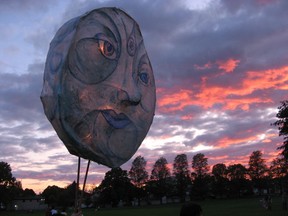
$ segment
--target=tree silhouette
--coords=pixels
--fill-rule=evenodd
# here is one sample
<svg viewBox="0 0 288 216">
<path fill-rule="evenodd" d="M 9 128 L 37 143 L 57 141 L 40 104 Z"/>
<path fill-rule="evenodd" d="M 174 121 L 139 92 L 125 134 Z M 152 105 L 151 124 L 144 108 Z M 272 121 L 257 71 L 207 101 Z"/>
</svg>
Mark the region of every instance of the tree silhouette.
<svg viewBox="0 0 288 216">
<path fill-rule="evenodd" d="M 5 162 L 1 161 L 3 162 L 0 162 L 0 203 L 2 203 L 6 205 L 13 200 L 13 199 L 15 195 L 15 186 L 17 186 L 17 182 L 15 177 L 13 177 L 12 172 L 12 170 L 9 164 Z"/>
<path fill-rule="evenodd" d="M 287 161 L 281 153 L 277 158 L 273 159 L 273 160 L 271 163 L 270 170 L 274 179 L 281 190 L 282 192 L 287 191 L 288 191 L 288 159 Z"/>
<path fill-rule="evenodd" d="M 166 195 L 167 194 L 168 186 L 168 179 L 171 175 L 166 158 L 162 157 L 160 157 L 155 163 L 151 172 L 151 177 L 150 175 L 151 182 L 150 186 L 151 192 L 155 192 L 153 193 L 160 198 L 160 201 L 162 205 L 162 197 Z"/>
<path fill-rule="evenodd" d="M 195 175 L 196 173 L 196 178 L 201 178 L 208 174 L 209 168 L 208 162 L 208 158 L 206 158 L 204 154 L 200 153 L 197 153 L 193 158 L 192 163 L 192 167 L 194 171 Z"/>
<path fill-rule="evenodd" d="M 141 188 L 145 184 L 148 179 L 148 173 L 146 170 L 146 165 L 147 163 L 143 156 L 137 156 L 132 163 L 132 164 L 131 168 L 129 172 L 129 176 L 132 182 L 136 187 Z"/>
<path fill-rule="evenodd" d="M 250 154 L 249 162 L 248 173 L 251 178 L 254 188 L 257 188 L 261 193 L 261 190 L 267 188 L 266 176 L 267 177 L 268 177 L 268 173 L 267 172 L 268 168 L 266 164 L 265 165 L 265 161 L 262 157 L 262 152 L 258 150 L 257 151 L 253 151 L 251 155 Z"/>
<path fill-rule="evenodd" d="M 288 100 L 287 100 L 279 102 L 282 104 L 278 107 L 278 112 L 275 116 L 279 119 L 273 123 L 271 125 L 278 126 L 279 134 L 279 136 L 283 136 L 284 138 L 283 146 L 282 144 L 281 146 L 277 148 L 282 150 L 282 153 L 285 159 L 288 160 Z"/>
<path fill-rule="evenodd" d="M 63 193 L 63 188 L 61 188 L 55 185 L 51 186 L 49 186 L 42 192 L 42 196 L 46 197 L 45 198 L 45 202 L 50 205 L 54 205 L 54 206 L 58 205 L 61 195 L 62 191 Z"/>
<path fill-rule="evenodd" d="M 228 185 L 227 172 L 227 168 L 225 164 L 221 163 L 217 164 L 216 164 L 212 167 L 213 181 L 213 193 L 217 196 L 221 197 L 225 197 L 226 196 L 228 192 L 227 189 Z"/>
<path fill-rule="evenodd" d="M 194 171 L 191 175 L 192 177 L 192 188 L 191 192 L 192 198 L 194 197 L 198 199 L 203 199 L 208 195 L 209 189 L 209 184 L 208 186 L 209 180 L 210 175 L 209 177 L 208 170 L 209 172 L 208 158 L 206 158 L 204 154 L 200 153 L 199 153 L 195 155 L 192 160 L 192 167 Z"/>
<path fill-rule="evenodd" d="M 227 169 L 227 176 L 229 180 L 229 191 L 231 196 L 237 196 L 241 197 L 244 192 L 244 191 L 249 190 L 250 192 L 251 188 L 249 186 L 249 181 L 247 177 L 248 176 L 247 171 L 247 169 L 241 164 L 232 164 L 234 165 L 229 165 Z"/>
<path fill-rule="evenodd" d="M 217 164 L 215 164 L 212 168 L 212 173 L 216 180 L 223 178 L 226 178 L 227 176 L 227 168 L 225 164 L 221 163 Z"/>
<path fill-rule="evenodd" d="M 288 175 L 288 163 L 285 159 L 283 155 L 278 155 L 277 158 L 273 159 L 273 161 L 271 163 L 270 169 L 272 173 L 274 178 L 280 178 L 284 177 Z"/>
<path fill-rule="evenodd" d="M 115 207 L 119 204 L 120 200 L 121 200 L 126 203 L 130 203 L 134 195 L 133 190 L 133 186 L 128 177 L 127 171 L 123 170 L 119 167 L 117 168 L 113 168 L 105 174 L 105 176 L 103 180 L 97 189 L 98 192 L 100 192 L 99 203 L 102 204 L 111 203 L 113 207 Z"/>
<path fill-rule="evenodd" d="M 14 184 L 16 180 L 14 176 L 13 178 L 12 171 L 12 170 L 9 164 L 5 162 L 1 161 L 3 162 L 0 162 L 0 185 L 6 186 L 5 187 L 14 185 Z"/>
<path fill-rule="evenodd" d="M 146 170 L 146 160 L 141 156 L 137 156 L 132 163 L 132 164 L 131 168 L 129 172 L 129 176 L 131 180 L 132 183 L 137 187 L 136 190 L 138 201 L 138 205 L 140 205 L 140 201 L 141 197 L 145 195 L 144 192 L 144 186 L 148 179 L 148 173 Z"/>
<path fill-rule="evenodd" d="M 178 193 L 181 202 L 185 202 L 185 199 L 186 191 L 190 183 L 190 174 L 188 162 L 186 154 L 180 154 L 175 157 L 173 165 L 173 175 L 175 176 L 176 182 L 176 186 Z"/>
</svg>

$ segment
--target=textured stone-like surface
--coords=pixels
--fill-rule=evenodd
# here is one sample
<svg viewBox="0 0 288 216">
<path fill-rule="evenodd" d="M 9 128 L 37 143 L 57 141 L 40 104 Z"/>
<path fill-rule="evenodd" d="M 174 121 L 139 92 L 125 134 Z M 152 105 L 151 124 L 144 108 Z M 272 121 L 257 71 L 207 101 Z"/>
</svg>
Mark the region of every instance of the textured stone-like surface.
<svg viewBox="0 0 288 216">
<path fill-rule="evenodd" d="M 152 68 L 144 45 L 142 36 L 138 25 L 131 17 L 121 10 L 116 8 L 102 8 L 91 11 L 64 24 L 57 32 L 50 45 L 45 67 L 43 88 L 41 98 L 45 113 L 60 138 L 71 154 L 85 158 L 110 167 L 116 167 L 121 165 L 131 158 L 137 150 L 145 137 L 153 120 L 156 99 L 154 78 Z"/>
</svg>

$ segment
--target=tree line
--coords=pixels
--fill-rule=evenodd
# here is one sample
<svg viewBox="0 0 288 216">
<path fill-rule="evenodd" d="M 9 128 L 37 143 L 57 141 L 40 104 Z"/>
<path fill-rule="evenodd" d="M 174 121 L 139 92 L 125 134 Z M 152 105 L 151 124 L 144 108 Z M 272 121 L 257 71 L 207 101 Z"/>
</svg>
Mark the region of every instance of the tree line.
<svg viewBox="0 0 288 216">
<path fill-rule="evenodd" d="M 0 200 L 1 208 L 6 208 L 11 201 L 16 197 L 32 197 L 36 195 L 36 193 L 31 189 L 24 189 L 23 190 L 21 181 L 17 181 L 17 180 L 12 174 L 12 170 L 10 166 L 11 165 L 6 162 L 2 161 L 0 163 Z"/>
<path fill-rule="evenodd" d="M 278 120 L 271 124 L 278 127 L 279 135 L 284 137 L 284 143 L 277 149 L 282 151 L 272 162 L 269 167 L 262 157 L 262 152 L 258 150 L 253 152 L 250 156 L 247 168 L 240 163 L 227 166 L 222 163 L 216 164 L 210 169 L 207 158 L 201 153 L 197 154 L 193 157 L 190 170 L 186 154 L 180 154 L 175 157 L 172 171 L 169 167 L 165 157 L 160 157 L 154 164 L 149 178 L 146 168 L 146 160 L 141 156 L 136 157 L 129 172 L 120 168 L 115 168 L 108 171 L 100 185 L 94 189 L 94 194 L 97 194 L 96 201 L 99 204 L 111 203 L 116 206 L 121 200 L 129 203 L 133 197 L 137 197 L 139 205 L 141 199 L 146 199 L 149 203 L 149 197 L 153 196 L 161 201 L 163 197 L 179 197 L 182 203 L 188 195 L 192 199 L 203 199 L 209 197 L 230 197 L 257 194 L 288 191 L 288 109 L 288 100 L 280 102 L 276 116 Z"/>
<path fill-rule="evenodd" d="M 83 203 L 87 205 L 102 206 L 109 205 L 118 206 L 121 201 L 125 205 L 132 205 L 132 202 L 138 206 L 142 202 L 149 204 L 153 200 L 158 199 L 161 204 L 164 198 L 176 199 L 180 202 L 184 202 L 186 198 L 193 199 L 240 197 L 268 193 L 277 193 L 288 192 L 288 165 L 287 160 L 281 154 L 271 162 L 269 167 L 262 157 L 262 152 L 258 150 L 252 152 L 249 158 L 249 162 L 247 167 L 239 163 L 227 166 L 223 163 L 219 163 L 214 165 L 210 168 L 207 157 L 202 153 L 194 155 L 190 164 L 186 154 L 178 154 L 174 159 L 171 169 L 165 157 L 161 157 L 155 162 L 149 175 L 146 169 L 147 161 L 141 155 L 136 157 L 132 163 L 130 170 L 124 170 L 120 168 L 113 168 L 107 172 L 101 183 L 91 191 L 84 193 Z M 36 195 L 33 190 L 29 189 L 23 190 L 21 183 L 12 176 L 10 165 L 4 162 L 0 162 L 0 202 L 7 204 L 15 197 L 24 197 Z M 73 206 L 75 199 L 76 182 L 74 182 L 63 189 L 55 185 L 47 187 L 41 194 L 45 199 L 47 204 L 64 207 Z"/>
<path fill-rule="evenodd" d="M 222 163 L 215 164 L 211 170 L 208 163 L 208 159 L 204 154 L 200 153 L 193 156 L 190 167 L 186 154 L 180 154 L 175 157 L 173 164 L 173 168 L 169 168 L 168 163 L 165 157 L 160 157 L 154 164 L 150 176 L 146 170 L 146 161 L 144 157 L 140 156 L 135 158 L 129 171 L 118 168 L 114 168 L 107 172 L 101 184 L 93 190 L 93 194 L 98 196 L 93 200 L 100 205 L 111 204 L 116 207 L 121 201 L 128 205 L 136 198 L 139 205 L 142 200 L 148 203 L 153 199 L 159 199 L 160 203 L 165 198 L 172 198 L 179 199 L 180 202 L 184 202 L 186 198 L 193 199 L 220 198 L 249 196 L 257 194 L 262 195 L 268 193 L 281 193 L 287 189 L 288 177 L 288 165 L 284 157 L 280 155 L 272 161 L 269 167 L 262 157 L 262 151 L 256 150 L 250 155 L 248 167 L 246 167 L 240 163 L 227 166 Z"/>
<path fill-rule="evenodd" d="M 284 137 L 284 143 L 278 148 L 282 151 L 268 166 L 262 156 L 262 152 L 258 150 L 251 153 L 247 168 L 239 163 L 228 166 L 222 163 L 214 164 L 210 170 L 207 157 L 201 153 L 194 155 L 190 165 L 186 154 L 180 154 L 175 157 L 171 170 L 165 157 L 160 157 L 154 164 L 150 176 L 146 169 L 147 162 L 144 157 L 140 156 L 135 158 L 129 171 L 118 168 L 114 168 L 107 172 L 104 178 L 99 186 L 94 188 L 90 193 L 84 193 L 84 202 L 88 205 L 92 203 L 98 206 L 108 205 L 116 206 L 121 202 L 127 205 L 131 205 L 136 199 L 138 204 L 142 201 L 149 203 L 153 199 L 159 199 L 161 203 L 164 198 L 176 198 L 183 202 L 188 197 L 191 199 L 198 199 L 232 197 L 238 197 L 255 194 L 271 193 L 288 191 L 288 105 L 288 101 L 283 101 L 278 108 L 278 112 L 276 116 L 278 120 L 271 124 L 278 127 L 279 131 L 279 135 Z M 23 190 L 21 182 L 16 180 L 12 175 L 11 168 L 9 164 L 5 162 L 0 162 L 0 203 L 9 203 L 15 196 L 22 197 L 35 195 L 34 191 L 30 189 Z M 45 199 L 48 204 L 67 207 L 73 205 L 75 197 L 76 183 L 74 182 L 63 189 L 54 185 L 46 188 L 41 194 Z"/>
</svg>

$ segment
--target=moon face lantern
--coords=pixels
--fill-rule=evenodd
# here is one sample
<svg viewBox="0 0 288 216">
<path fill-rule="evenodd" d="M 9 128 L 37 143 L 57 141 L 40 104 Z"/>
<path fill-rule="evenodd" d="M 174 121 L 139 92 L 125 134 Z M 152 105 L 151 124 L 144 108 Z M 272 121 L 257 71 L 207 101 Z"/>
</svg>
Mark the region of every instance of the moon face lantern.
<svg viewBox="0 0 288 216">
<path fill-rule="evenodd" d="M 89 12 L 66 23 L 60 28 L 51 42 L 45 65 L 44 80 L 41 98 L 45 113 L 60 138 L 71 154 L 85 158 L 110 167 L 118 167 L 131 158 L 137 150 L 148 132 L 153 120 L 156 99 L 154 78 L 152 68 L 144 45 L 142 36 L 138 25 L 131 17 L 121 10 L 116 8 L 101 8 Z"/>
</svg>

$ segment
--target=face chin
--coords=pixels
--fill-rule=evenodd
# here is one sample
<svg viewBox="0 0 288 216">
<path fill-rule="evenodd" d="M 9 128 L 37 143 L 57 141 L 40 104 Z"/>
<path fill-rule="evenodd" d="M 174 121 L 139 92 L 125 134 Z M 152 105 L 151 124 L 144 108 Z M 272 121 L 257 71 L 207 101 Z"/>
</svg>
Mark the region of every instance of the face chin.
<svg viewBox="0 0 288 216">
<path fill-rule="evenodd" d="M 147 133 L 152 122 L 153 115 L 143 110 L 140 105 L 122 108 L 118 103 L 111 100 L 109 104 L 105 101 L 105 97 L 101 99 L 103 96 L 99 90 L 104 88 L 100 83 L 94 91 L 88 90 L 89 94 L 86 94 L 85 85 L 79 85 L 77 81 L 73 81 L 73 76 L 67 77 L 67 81 L 65 85 L 63 98 L 68 98 L 67 100 L 63 100 L 62 106 L 62 114 L 66 130 L 70 135 L 74 142 L 78 143 L 77 147 L 77 151 L 82 153 L 82 158 L 86 156 L 88 151 L 91 158 L 92 156 L 98 161 L 112 167 L 118 166 L 118 163 L 123 163 L 130 159 L 140 146 Z M 106 90 L 104 95 L 108 98 L 113 98 L 116 93 L 117 89 L 109 86 L 110 91 Z M 82 91 L 74 95 L 72 89 L 82 89 Z M 81 97 L 81 95 L 86 95 L 86 97 Z M 78 107 L 74 105 L 78 103 Z M 93 103 L 93 107 L 89 105 Z"/>
</svg>

